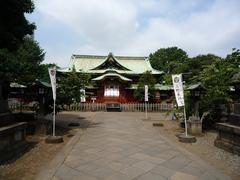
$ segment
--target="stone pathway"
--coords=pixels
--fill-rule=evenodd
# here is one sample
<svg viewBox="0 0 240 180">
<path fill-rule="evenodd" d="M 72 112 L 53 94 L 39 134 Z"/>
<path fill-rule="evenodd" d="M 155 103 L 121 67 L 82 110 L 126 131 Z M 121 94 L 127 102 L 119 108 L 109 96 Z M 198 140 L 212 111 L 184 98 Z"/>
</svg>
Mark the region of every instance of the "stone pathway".
<svg viewBox="0 0 240 180">
<path fill-rule="evenodd" d="M 224 180 L 230 178 L 222 174 L 198 158 L 183 151 L 170 143 L 160 135 L 156 128 L 150 123 L 141 119 L 145 117 L 143 113 L 123 113 L 95 112 L 91 119 L 85 119 L 88 123 L 88 127 L 80 138 L 73 143 L 71 148 L 61 154 L 60 158 L 55 165 L 56 168 L 48 167 L 52 170 L 42 172 L 38 179 L 46 179 L 42 174 L 47 174 L 55 180 L 140 180 L 165 180 L 169 179 L 176 180 L 215 180 L 220 179 Z M 49 166 L 55 166 L 53 164 Z"/>
</svg>

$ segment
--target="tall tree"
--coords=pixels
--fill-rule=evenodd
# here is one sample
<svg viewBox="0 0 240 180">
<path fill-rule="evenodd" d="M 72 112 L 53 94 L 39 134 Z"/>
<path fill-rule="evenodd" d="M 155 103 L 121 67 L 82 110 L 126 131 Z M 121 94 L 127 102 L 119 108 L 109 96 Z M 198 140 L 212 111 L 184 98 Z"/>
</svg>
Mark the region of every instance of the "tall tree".
<svg viewBox="0 0 240 180">
<path fill-rule="evenodd" d="M 209 126 L 214 124 L 214 122 L 218 121 L 221 115 L 221 110 L 222 112 L 221 106 L 227 106 L 231 99 L 230 94 L 229 94 L 231 82 L 231 78 L 233 75 L 235 66 L 233 66 L 233 61 L 228 61 L 225 59 L 216 59 L 212 64 L 205 66 L 205 67 L 199 74 L 196 78 L 200 80 L 203 84 L 203 85 L 206 89 L 206 90 L 201 100 L 200 107 L 200 111 L 205 112 L 203 111 L 207 111 L 210 112 L 210 116 L 209 116 L 207 125 Z"/>
<path fill-rule="evenodd" d="M 154 77 L 151 73 L 150 71 L 146 71 L 146 72 L 142 74 L 138 82 L 138 84 L 137 88 L 134 92 L 134 94 L 135 98 L 136 98 L 141 101 L 145 100 L 144 99 L 144 86 L 147 85 L 148 85 L 149 97 L 150 100 L 154 99 L 154 93 L 155 85 L 156 81 Z"/>
<path fill-rule="evenodd" d="M 34 9 L 34 5 L 32 0 L 8 0 L 6 1 L 0 1 L 0 62 L 0 79 L 4 79 L 6 81 L 17 81 L 21 83 L 34 80 L 39 69 L 38 67 L 43 60 L 44 56 L 43 50 L 39 47 L 38 43 L 29 36 L 32 35 L 35 28 L 34 23 L 30 23 L 25 16 L 26 13 L 32 13 Z"/>
<path fill-rule="evenodd" d="M 199 82 L 200 80 L 198 77 L 201 72 L 208 66 L 216 62 L 217 61 L 221 60 L 221 58 L 213 54 L 207 54 L 205 55 L 199 55 L 195 57 L 187 59 L 189 60 L 187 62 L 186 60 L 185 66 L 183 70 L 184 74 L 184 80 L 189 84 L 196 82 Z"/>
<path fill-rule="evenodd" d="M 240 49 L 233 48 L 232 51 L 232 53 L 227 55 L 225 59 L 227 63 L 229 63 L 234 70 L 234 71 L 238 71 L 239 73 L 240 63 Z"/>
<path fill-rule="evenodd" d="M 3 103 L 5 103 L 3 106 L 6 107 L 6 94 L 8 93 L 8 86 L 10 81 L 17 79 L 22 81 L 24 76 L 30 77 L 33 72 L 38 68 L 36 68 L 43 59 L 44 55 L 41 50 L 40 54 L 36 51 L 40 50 L 38 44 L 34 41 L 28 41 L 25 37 L 28 35 L 32 35 L 35 28 L 35 24 L 28 22 L 25 16 L 26 13 L 32 13 L 34 9 L 34 5 L 32 0 L 2 0 L 0 3 L 0 99 L 5 99 Z M 27 52 L 31 54 L 30 49 L 33 50 L 33 54 L 28 55 Z M 25 65 L 26 69 L 19 65 Z M 29 78 L 30 81 L 34 78 Z M 29 71 L 26 73 L 27 69 Z M 31 70 L 29 69 L 34 68 Z"/>
<path fill-rule="evenodd" d="M 150 54 L 149 57 L 150 62 L 153 68 L 163 71 L 165 73 L 162 79 L 164 81 L 167 83 L 171 83 L 171 74 L 176 74 L 184 72 L 184 71 L 186 68 L 186 61 L 188 60 L 188 56 L 186 52 L 183 50 L 177 47 L 169 47 L 167 48 L 163 48 L 159 49 L 155 52 Z"/>
<path fill-rule="evenodd" d="M 188 58 L 188 57 L 187 53 L 183 50 L 177 47 L 170 47 L 166 48 L 162 48 L 158 50 L 152 54 L 152 52 L 149 56 L 149 59 L 151 64 L 153 68 L 163 71 L 166 73 L 172 73 L 172 72 L 175 68 L 179 66 L 179 64 L 184 63 Z"/>
<path fill-rule="evenodd" d="M 59 84 L 58 93 L 58 100 L 60 104 L 70 104 L 76 102 L 80 102 L 80 100 L 81 94 L 80 89 L 85 89 L 88 84 L 89 86 L 90 75 L 82 72 L 78 73 L 76 71 L 74 67 L 72 71 L 66 74 L 62 74 L 62 75 L 58 80 Z"/>
</svg>

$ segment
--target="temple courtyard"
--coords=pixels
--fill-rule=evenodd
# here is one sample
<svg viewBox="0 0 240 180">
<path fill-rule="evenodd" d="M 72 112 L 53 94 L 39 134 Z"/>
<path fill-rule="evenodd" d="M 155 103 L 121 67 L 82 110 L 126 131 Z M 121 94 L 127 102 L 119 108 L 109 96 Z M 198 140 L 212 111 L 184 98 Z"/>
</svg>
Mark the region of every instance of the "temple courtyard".
<svg viewBox="0 0 240 180">
<path fill-rule="evenodd" d="M 231 178 L 221 172 L 214 167 L 210 165 L 205 161 L 196 156 L 159 133 L 159 127 L 153 127 L 151 123 L 156 122 L 160 119 L 169 119 L 168 115 L 164 115 L 159 113 L 149 113 L 150 120 L 144 120 L 146 114 L 142 113 L 104 112 L 92 112 L 84 113 L 76 112 L 70 121 L 80 122 L 80 126 L 83 130 L 78 132 L 45 168 L 38 174 L 36 179 L 41 179 L 66 180 L 70 179 L 91 180 L 128 180 L 132 179 L 141 180 L 160 180 L 164 179 L 181 180 L 190 180 L 194 179 L 211 180 L 219 179 L 226 180 Z M 57 122 L 65 126 L 68 122 L 63 120 L 64 116 Z"/>
</svg>

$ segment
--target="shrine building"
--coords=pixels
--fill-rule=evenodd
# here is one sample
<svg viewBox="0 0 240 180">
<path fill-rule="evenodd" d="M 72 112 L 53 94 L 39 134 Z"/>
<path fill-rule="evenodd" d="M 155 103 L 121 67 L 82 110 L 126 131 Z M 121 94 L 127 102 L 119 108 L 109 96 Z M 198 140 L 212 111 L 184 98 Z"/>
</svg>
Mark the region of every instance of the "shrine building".
<svg viewBox="0 0 240 180">
<path fill-rule="evenodd" d="M 99 102 L 103 103 L 114 102 L 118 103 L 139 102 L 139 100 L 134 98 L 134 91 L 137 87 L 138 81 L 141 75 L 147 71 L 150 71 L 156 79 L 161 76 L 164 72 L 153 69 L 149 61 L 148 57 L 119 56 L 115 56 L 111 53 L 107 56 L 83 55 L 72 55 L 69 66 L 67 68 L 59 70 L 61 72 L 70 72 L 75 67 L 76 72 L 80 72 L 87 73 L 91 75 L 91 80 L 93 85 L 86 87 L 85 91 L 87 96 L 86 97 L 86 102 Z M 158 85 L 158 91 L 156 91 L 156 100 L 160 98 L 160 85 L 156 83 L 156 88 Z"/>
</svg>

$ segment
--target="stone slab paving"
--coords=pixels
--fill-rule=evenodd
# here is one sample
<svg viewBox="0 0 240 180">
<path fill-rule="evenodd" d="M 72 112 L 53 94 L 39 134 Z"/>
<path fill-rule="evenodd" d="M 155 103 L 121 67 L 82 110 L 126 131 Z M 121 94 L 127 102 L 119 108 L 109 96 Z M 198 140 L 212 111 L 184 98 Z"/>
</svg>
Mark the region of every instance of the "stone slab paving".
<svg viewBox="0 0 240 180">
<path fill-rule="evenodd" d="M 76 136 L 70 143 L 67 148 L 62 155 L 64 158 L 59 155 L 58 160 L 49 167 L 50 171 L 44 171 L 39 175 L 37 179 L 44 179 L 67 180 L 73 179 L 86 180 L 174 180 L 226 180 L 231 179 L 215 169 L 197 157 L 177 147 L 159 134 L 156 128 L 153 127 L 151 123 L 141 120 L 145 117 L 143 113 L 103 112 L 97 112 L 87 121 L 91 121 L 90 125 L 81 136 Z M 52 166 L 56 166 L 55 171 Z M 156 113 L 152 116 L 157 117 Z"/>
</svg>

